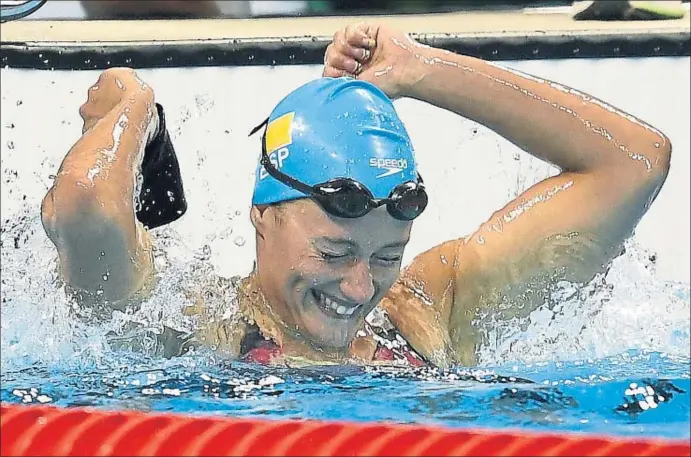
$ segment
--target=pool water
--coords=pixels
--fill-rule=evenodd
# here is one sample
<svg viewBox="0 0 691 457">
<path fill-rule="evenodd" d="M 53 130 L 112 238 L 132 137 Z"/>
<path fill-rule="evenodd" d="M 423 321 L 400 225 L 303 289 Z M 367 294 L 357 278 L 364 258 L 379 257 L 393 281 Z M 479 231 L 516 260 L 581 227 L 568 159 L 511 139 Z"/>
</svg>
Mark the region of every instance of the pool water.
<svg viewBox="0 0 691 457">
<path fill-rule="evenodd" d="M 179 222 L 152 232 L 159 280 L 152 296 L 134 313 L 116 313 L 110 322 L 93 326 L 76 319 L 58 276 L 55 251 L 40 227 L 40 203 L 64 155 L 81 132 L 78 108 L 98 72 L 45 72 L 2 69 L 2 104 L 0 260 L 2 271 L 0 390 L 2 402 L 160 411 L 274 418 L 302 418 L 437 424 L 441 425 L 593 432 L 629 436 L 690 438 L 691 336 L 689 277 L 689 115 L 689 58 L 511 62 L 514 68 L 559 81 L 598 96 L 657 126 L 671 138 L 674 148 L 669 179 L 620 257 L 614 260 L 608 272 L 585 285 L 562 284 L 552 292 L 549 304 L 518 320 L 479 323 L 484 337 L 478 352 L 480 368 L 443 371 L 428 369 L 337 367 L 269 368 L 219 360 L 213 353 L 200 352 L 169 360 L 147 354 L 113 350 L 108 343 L 108 332 L 122 333 L 132 321 L 155 330 L 163 325 L 190 331 L 195 323 L 180 312 L 189 302 L 185 292 L 213 292 L 209 305 L 235 312 L 234 293 L 213 279 L 247 274 L 254 258 L 253 232 L 247 213 L 258 143 L 246 135 L 284 94 L 320 72 L 318 67 L 168 69 L 139 72 L 157 90 L 157 100 L 163 103 L 182 169 L 190 210 Z M 404 262 L 433 245 L 473 230 L 479 223 L 523 189 L 556 171 L 480 126 L 415 101 L 403 100 L 396 104 L 410 132 L 430 194 L 430 206 L 415 226 Z M 247 90 L 247 80 L 262 88 L 261 94 Z"/>
<path fill-rule="evenodd" d="M 2 402 L 31 404 L 48 403 L 60 406 L 89 406 L 107 409 L 124 409 L 284 419 L 311 419 L 431 424 L 458 427 L 505 427 L 535 430 L 590 432 L 624 436 L 653 436 L 671 438 L 689 438 L 690 383 L 688 359 L 657 353 L 631 351 L 619 356 L 596 360 L 468 370 L 458 369 L 451 370 L 353 367 L 269 368 L 253 365 L 215 361 L 212 356 L 201 358 L 196 356 L 164 361 L 126 354 L 111 358 L 104 364 L 78 370 L 35 365 L 22 370 L 2 372 Z"/>
</svg>

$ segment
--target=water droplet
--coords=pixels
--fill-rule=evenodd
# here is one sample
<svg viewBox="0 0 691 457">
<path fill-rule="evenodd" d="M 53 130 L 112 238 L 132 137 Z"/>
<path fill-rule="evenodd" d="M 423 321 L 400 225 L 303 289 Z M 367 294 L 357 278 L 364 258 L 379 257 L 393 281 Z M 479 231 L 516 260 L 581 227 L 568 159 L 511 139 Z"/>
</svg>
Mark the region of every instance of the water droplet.
<svg viewBox="0 0 691 457">
<path fill-rule="evenodd" d="M 244 245 L 245 243 L 245 239 L 241 236 L 235 237 L 234 244 L 240 247 Z"/>
<path fill-rule="evenodd" d="M 209 259 L 211 255 L 211 249 L 209 245 L 205 244 L 201 249 L 201 251 L 199 251 L 195 252 L 194 256 L 199 260 L 209 260 Z"/>
<path fill-rule="evenodd" d="M 15 149 L 14 148 L 14 144 L 11 140 L 7 142 L 7 147 L 11 150 Z"/>
</svg>

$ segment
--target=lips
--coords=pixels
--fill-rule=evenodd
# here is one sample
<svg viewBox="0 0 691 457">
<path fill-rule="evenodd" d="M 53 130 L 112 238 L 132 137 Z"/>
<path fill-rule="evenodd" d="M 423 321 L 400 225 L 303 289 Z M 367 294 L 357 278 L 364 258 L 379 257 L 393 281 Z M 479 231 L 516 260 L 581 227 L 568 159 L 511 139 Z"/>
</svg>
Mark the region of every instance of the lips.
<svg viewBox="0 0 691 457">
<path fill-rule="evenodd" d="M 324 313 L 330 317 L 340 319 L 348 319 L 363 305 L 359 304 L 355 304 L 344 302 L 316 291 L 311 291 L 316 301 L 318 308 Z"/>
</svg>

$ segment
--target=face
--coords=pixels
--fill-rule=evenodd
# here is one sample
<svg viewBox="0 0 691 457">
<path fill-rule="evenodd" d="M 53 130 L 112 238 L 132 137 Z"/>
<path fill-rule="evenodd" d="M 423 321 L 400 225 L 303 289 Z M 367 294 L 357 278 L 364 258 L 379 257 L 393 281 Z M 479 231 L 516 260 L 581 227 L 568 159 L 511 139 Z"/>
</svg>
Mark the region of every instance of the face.
<svg viewBox="0 0 691 457">
<path fill-rule="evenodd" d="M 274 313 L 279 317 L 285 329 L 299 337 L 308 340 L 315 346 L 329 348 L 345 348 L 363 324 L 364 318 L 377 304 L 398 278 L 404 249 L 409 239 L 412 223 L 396 220 L 388 214 L 385 207 L 380 207 L 359 219 L 344 219 L 331 216 L 324 212 L 318 204 L 307 198 L 283 204 L 280 208 L 270 206 L 262 211 L 254 206 L 251 219 L 257 230 L 257 270 L 262 288 Z"/>
</svg>

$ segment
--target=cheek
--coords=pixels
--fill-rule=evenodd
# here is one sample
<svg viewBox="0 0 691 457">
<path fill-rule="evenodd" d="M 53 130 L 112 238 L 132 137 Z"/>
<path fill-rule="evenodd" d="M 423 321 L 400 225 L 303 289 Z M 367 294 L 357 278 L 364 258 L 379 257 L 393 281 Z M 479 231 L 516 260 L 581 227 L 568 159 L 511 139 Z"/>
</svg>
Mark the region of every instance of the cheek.
<svg viewBox="0 0 691 457">
<path fill-rule="evenodd" d="M 333 280 L 338 277 L 335 270 L 327 265 L 321 260 L 313 257 L 303 251 L 303 252 L 293 258 L 293 261 L 286 265 L 287 279 L 289 287 L 300 291 L 304 288 L 313 287 Z M 286 258 L 282 262 L 289 262 Z"/>
<path fill-rule="evenodd" d="M 377 301 L 383 297 L 395 283 L 398 279 L 400 275 L 400 264 L 394 267 L 380 267 L 376 270 L 376 274 L 374 279 L 376 284 L 378 287 L 378 292 Z"/>
<path fill-rule="evenodd" d="M 393 285 L 400 275 L 401 269 L 401 262 L 390 266 L 381 266 L 375 269 L 379 278 L 381 278 L 381 283 L 386 284 L 389 288 Z"/>
</svg>

